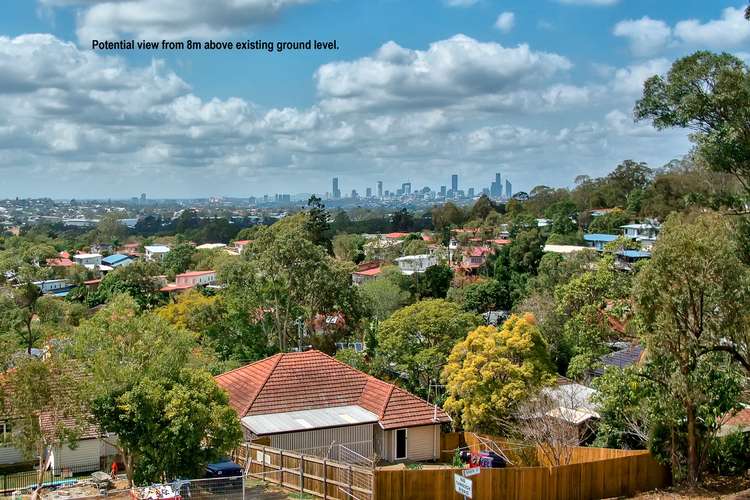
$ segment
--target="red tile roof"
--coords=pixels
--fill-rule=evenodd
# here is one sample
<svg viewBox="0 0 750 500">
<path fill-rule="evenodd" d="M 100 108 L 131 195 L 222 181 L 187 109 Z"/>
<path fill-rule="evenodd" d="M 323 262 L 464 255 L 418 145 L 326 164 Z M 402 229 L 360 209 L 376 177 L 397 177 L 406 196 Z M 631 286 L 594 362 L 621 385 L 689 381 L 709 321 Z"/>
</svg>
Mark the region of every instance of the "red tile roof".
<svg viewBox="0 0 750 500">
<path fill-rule="evenodd" d="M 46 259 L 46 264 L 50 267 L 70 267 L 75 266 L 74 262 L 68 258 L 61 257 L 57 258 Z"/>
<path fill-rule="evenodd" d="M 740 427 L 750 427 L 750 408 L 745 408 L 737 412 L 737 413 L 725 415 L 722 425 L 730 425 Z"/>
<path fill-rule="evenodd" d="M 385 238 L 392 239 L 397 239 L 404 238 L 410 234 L 411 233 L 401 232 L 391 232 L 393 233 L 384 234 Z"/>
<path fill-rule="evenodd" d="M 499 239 L 494 239 L 488 240 L 488 242 L 493 243 L 497 245 L 506 245 L 511 243 L 511 240 L 507 239 L 497 238 Z"/>
<path fill-rule="evenodd" d="M 450 421 L 450 417 L 441 409 L 399 388 L 361 372 L 317 350 L 279 354 L 223 374 L 216 377 L 217 383 L 229 393 L 230 403 L 240 416 L 268 414 L 351 405 L 358 405 L 378 415 L 381 427 L 387 429 L 425 425 Z"/>
<path fill-rule="evenodd" d="M 360 271 L 355 271 L 353 274 L 365 276 L 375 276 L 379 275 L 382 271 L 382 268 L 376 268 L 368 269 Z"/>
</svg>

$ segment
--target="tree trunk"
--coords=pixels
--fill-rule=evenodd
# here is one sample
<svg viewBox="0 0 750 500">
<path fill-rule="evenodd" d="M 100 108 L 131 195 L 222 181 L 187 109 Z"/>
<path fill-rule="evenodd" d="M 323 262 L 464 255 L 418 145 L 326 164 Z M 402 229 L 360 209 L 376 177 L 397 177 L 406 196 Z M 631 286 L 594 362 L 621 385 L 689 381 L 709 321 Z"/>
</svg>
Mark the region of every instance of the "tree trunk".
<svg viewBox="0 0 750 500">
<path fill-rule="evenodd" d="M 695 405 L 691 402 L 686 403 L 687 427 L 688 455 L 688 479 L 691 484 L 697 482 L 699 473 L 698 466 L 697 444 L 696 429 L 696 424 Z"/>
</svg>

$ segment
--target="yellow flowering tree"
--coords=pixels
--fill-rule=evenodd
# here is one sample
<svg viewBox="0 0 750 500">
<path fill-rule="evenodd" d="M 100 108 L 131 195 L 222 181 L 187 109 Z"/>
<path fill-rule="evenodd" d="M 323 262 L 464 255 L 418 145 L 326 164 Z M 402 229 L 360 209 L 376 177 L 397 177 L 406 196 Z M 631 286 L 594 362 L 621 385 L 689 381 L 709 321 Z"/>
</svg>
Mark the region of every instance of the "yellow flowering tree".
<svg viewBox="0 0 750 500">
<path fill-rule="evenodd" d="M 443 374 L 448 396 L 443 406 L 454 418 L 454 425 L 460 425 L 466 430 L 490 433 L 501 433 L 505 423 L 512 415 L 518 403 L 536 395 L 540 387 L 551 383 L 554 379 L 547 347 L 531 314 L 511 316 L 499 329 L 489 326 L 481 326 L 469 333 L 466 339 L 454 345 Z"/>
</svg>

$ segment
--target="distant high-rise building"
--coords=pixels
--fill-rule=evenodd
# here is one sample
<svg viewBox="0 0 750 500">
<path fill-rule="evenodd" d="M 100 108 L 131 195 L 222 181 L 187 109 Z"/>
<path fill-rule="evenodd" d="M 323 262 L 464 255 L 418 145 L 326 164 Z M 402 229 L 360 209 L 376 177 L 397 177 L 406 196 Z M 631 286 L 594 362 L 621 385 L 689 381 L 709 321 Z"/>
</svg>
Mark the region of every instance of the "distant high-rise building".
<svg viewBox="0 0 750 500">
<path fill-rule="evenodd" d="M 474 198 L 475 194 L 475 190 L 473 187 L 468 189 L 468 197 L 470 198 Z"/>
<path fill-rule="evenodd" d="M 490 194 L 490 189 L 488 188 L 483 188 L 482 190 L 482 194 L 485 195 L 489 196 Z"/>
<path fill-rule="evenodd" d="M 334 177 L 332 180 L 332 194 L 334 199 L 340 199 L 341 197 L 341 193 L 339 189 L 339 181 L 338 177 Z"/>
<path fill-rule="evenodd" d="M 509 199 L 512 197 L 512 186 L 509 180 L 507 179 L 506 178 L 505 185 L 505 197 Z"/>
<path fill-rule="evenodd" d="M 493 197 L 498 198 L 502 197 L 502 193 L 503 187 L 500 173 L 495 173 L 495 181 L 491 183 L 490 192 L 490 196 Z"/>
<path fill-rule="evenodd" d="M 389 198 L 390 196 L 390 192 L 389 190 L 385 190 L 384 194 L 385 198 Z"/>
<path fill-rule="evenodd" d="M 445 197 L 446 195 L 446 187 L 444 184 L 440 189 L 440 195 L 441 197 Z"/>
<path fill-rule="evenodd" d="M 451 177 L 451 189 L 454 194 L 455 195 L 458 191 L 458 175 L 454 173 Z"/>
<path fill-rule="evenodd" d="M 366 198 L 371 198 L 372 196 L 372 188 L 368 187 L 367 189 L 366 187 Z"/>
<path fill-rule="evenodd" d="M 382 198 L 383 196 L 383 183 L 382 181 L 378 181 L 377 184 L 377 188 L 378 198 Z"/>
<path fill-rule="evenodd" d="M 402 184 L 402 194 L 407 195 L 411 194 L 411 183 L 407 182 Z"/>
<path fill-rule="evenodd" d="M 351 193 L 351 197 L 352 199 L 356 199 L 358 198 L 358 194 L 356 190 L 357 189 L 352 189 Z"/>
</svg>

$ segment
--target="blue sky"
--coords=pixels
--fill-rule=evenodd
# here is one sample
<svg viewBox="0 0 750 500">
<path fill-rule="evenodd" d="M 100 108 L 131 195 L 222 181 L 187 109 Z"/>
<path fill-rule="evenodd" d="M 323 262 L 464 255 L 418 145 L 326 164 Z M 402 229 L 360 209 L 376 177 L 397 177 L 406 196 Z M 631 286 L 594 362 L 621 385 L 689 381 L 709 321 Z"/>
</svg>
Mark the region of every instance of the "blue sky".
<svg viewBox="0 0 750 500">
<path fill-rule="evenodd" d="M 647 124 L 634 124 L 630 115 L 644 78 L 667 70 L 674 59 L 700 49 L 729 52 L 750 60 L 750 23 L 742 19 L 743 1 L 553 0 L 517 1 L 469 0 L 73 0 L 5 0 L 0 18 L 0 167 L 3 171 L 0 196 L 127 197 L 145 191 L 152 197 L 231 196 L 329 191 L 332 176 L 338 176 L 343 190 L 363 190 L 382 179 L 388 189 L 406 181 L 439 189 L 454 171 L 460 175 L 462 188 L 487 186 L 497 170 L 512 180 L 517 191 L 539 185 L 571 185 L 577 174 L 603 175 L 627 157 L 658 167 L 690 149 L 685 131 L 656 132 Z M 250 52 L 90 51 L 91 39 L 338 40 L 339 51 L 284 53 Z"/>
</svg>

